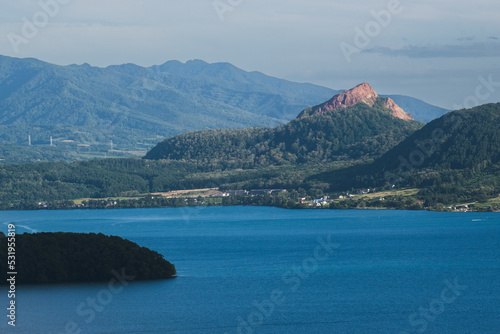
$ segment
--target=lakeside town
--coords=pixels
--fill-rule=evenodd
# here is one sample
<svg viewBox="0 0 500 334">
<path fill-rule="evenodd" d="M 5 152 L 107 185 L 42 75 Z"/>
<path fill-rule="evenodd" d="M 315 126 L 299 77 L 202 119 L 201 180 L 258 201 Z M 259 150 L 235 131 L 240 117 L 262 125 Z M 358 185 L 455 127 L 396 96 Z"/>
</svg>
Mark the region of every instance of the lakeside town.
<svg viewBox="0 0 500 334">
<path fill-rule="evenodd" d="M 285 189 L 221 190 L 217 187 L 200 189 L 178 190 L 167 192 L 143 194 L 133 194 L 129 196 L 102 198 L 86 198 L 82 199 L 48 202 L 38 202 L 22 209 L 40 210 L 47 209 L 102 209 L 125 208 L 160 207 L 220 206 L 235 205 L 266 205 L 294 209 L 383 209 L 422 210 L 456 212 L 500 212 L 500 193 L 497 198 L 484 203 L 472 202 L 444 206 L 440 205 L 428 207 L 424 201 L 415 198 L 419 190 L 414 188 L 385 190 L 379 191 L 375 189 L 360 189 L 353 193 L 346 193 L 331 195 L 327 195 L 316 198 L 309 196 L 302 197 Z M 26 203 L 13 203 L 10 209 L 17 209 Z"/>
</svg>

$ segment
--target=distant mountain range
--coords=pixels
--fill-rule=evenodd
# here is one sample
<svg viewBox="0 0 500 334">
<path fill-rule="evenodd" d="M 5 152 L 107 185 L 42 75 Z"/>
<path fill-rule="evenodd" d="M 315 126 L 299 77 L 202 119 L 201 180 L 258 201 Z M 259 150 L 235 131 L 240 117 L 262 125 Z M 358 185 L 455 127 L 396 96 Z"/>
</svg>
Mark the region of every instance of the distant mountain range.
<svg viewBox="0 0 500 334">
<path fill-rule="evenodd" d="M 271 126 L 281 124 L 295 117 L 299 110 L 329 98 L 335 92 L 327 88 L 308 84 L 300 84 L 273 78 L 257 72 L 246 72 L 226 63 L 210 64 L 198 60 L 190 61 L 185 64 L 175 61 L 147 68 L 129 64 L 100 68 L 83 65 L 58 66 L 32 59 L 20 59 L 0 57 L 0 140 L 14 144 L 27 144 L 29 134 L 33 144 L 48 144 L 51 135 L 56 146 L 73 142 L 93 146 L 105 143 L 107 149 L 112 139 L 115 149 L 147 149 L 163 138 L 188 131 L 212 128 L 239 128 L 253 126 Z"/>
<path fill-rule="evenodd" d="M 93 152 L 146 151 L 163 138 L 195 130 L 274 126 L 285 123 L 295 118 L 301 110 L 327 100 L 340 91 L 310 84 L 295 83 L 267 76 L 258 72 L 247 72 L 227 63 L 209 64 L 200 60 L 184 62 L 170 61 L 162 65 L 145 68 L 131 64 L 98 68 L 87 64 L 81 65 L 58 66 L 34 59 L 20 59 L 0 56 L 0 148 L 12 152 L 6 145 L 28 145 L 28 135 L 31 135 L 32 150 L 50 145 L 50 136 L 56 148 L 66 148 L 66 152 L 88 154 Z M 412 98 L 403 96 L 390 97 L 417 120 L 427 121 L 448 111 Z M 43 156 L 43 154 L 31 154 L 31 156 Z"/>
</svg>

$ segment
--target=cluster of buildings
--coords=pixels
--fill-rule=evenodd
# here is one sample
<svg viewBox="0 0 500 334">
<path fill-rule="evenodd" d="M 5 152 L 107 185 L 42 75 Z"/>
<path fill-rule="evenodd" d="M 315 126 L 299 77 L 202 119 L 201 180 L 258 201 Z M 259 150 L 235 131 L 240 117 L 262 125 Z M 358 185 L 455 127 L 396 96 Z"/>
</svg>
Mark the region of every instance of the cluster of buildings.
<svg viewBox="0 0 500 334">
<path fill-rule="evenodd" d="M 225 192 L 221 195 L 222 197 L 237 196 L 244 196 L 246 195 L 250 196 L 263 195 L 277 193 L 283 193 L 288 191 L 285 189 L 256 189 L 254 190 L 249 190 L 251 191 L 243 190 L 229 190 Z"/>
<path fill-rule="evenodd" d="M 320 207 L 329 204 L 330 197 L 328 196 L 324 196 L 324 197 L 317 199 L 311 200 L 313 201 L 308 204 L 309 206 L 313 206 Z M 307 200 L 306 196 L 305 198 L 301 198 L 300 201 L 301 204 L 305 204 Z"/>
</svg>

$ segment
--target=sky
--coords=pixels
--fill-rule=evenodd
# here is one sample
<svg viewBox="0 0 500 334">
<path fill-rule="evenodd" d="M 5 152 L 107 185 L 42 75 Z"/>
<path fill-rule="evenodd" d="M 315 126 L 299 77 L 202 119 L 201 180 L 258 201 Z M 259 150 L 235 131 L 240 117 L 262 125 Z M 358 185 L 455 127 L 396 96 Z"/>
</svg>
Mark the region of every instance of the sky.
<svg viewBox="0 0 500 334">
<path fill-rule="evenodd" d="M 31 57 L 59 65 L 88 63 L 98 67 L 127 63 L 149 66 L 175 60 L 201 59 L 208 62 L 228 62 L 247 71 L 259 71 L 272 76 L 299 82 L 308 82 L 336 89 L 348 89 L 362 82 L 369 82 L 379 94 L 399 94 L 412 96 L 441 107 L 453 109 L 500 101 L 500 1 L 496 0 L 354 0 L 348 1 L 326 0 L 192 0 L 178 1 L 156 0 L 0 0 L 0 54 L 20 58 Z"/>
</svg>

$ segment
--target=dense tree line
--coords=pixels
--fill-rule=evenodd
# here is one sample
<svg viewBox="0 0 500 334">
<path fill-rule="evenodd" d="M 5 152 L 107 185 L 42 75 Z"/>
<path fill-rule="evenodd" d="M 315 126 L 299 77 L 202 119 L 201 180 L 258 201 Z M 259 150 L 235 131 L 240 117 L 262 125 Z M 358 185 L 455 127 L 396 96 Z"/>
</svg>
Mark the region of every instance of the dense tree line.
<svg viewBox="0 0 500 334">
<path fill-rule="evenodd" d="M 16 283 L 50 283 L 107 281 L 115 277 L 113 270 L 119 273 L 124 272 L 138 280 L 143 279 L 151 279 L 168 278 L 177 274 L 174 265 L 164 259 L 162 255 L 130 241 L 114 236 L 106 236 L 102 234 L 64 233 L 42 233 L 30 234 L 26 233 L 15 237 L 16 261 L 15 266 L 17 270 Z M 4 235 L 0 235 L 0 250 L 3 259 L 7 259 L 7 239 Z M 7 261 L 0 261 L 0 269 L 3 275 L 10 271 L 7 267 Z M 6 280 L 2 278 L 2 284 L 7 284 Z"/>
<path fill-rule="evenodd" d="M 17 165 L 0 165 L 0 203 L 4 204 L 22 200 L 27 201 L 46 201 L 92 197 L 105 197 L 125 195 L 131 192 L 140 193 L 160 191 L 166 191 L 174 189 L 183 189 L 182 179 L 187 175 L 197 171 L 196 167 L 186 163 L 172 161 L 168 162 L 149 162 L 138 159 L 109 159 L 74 162 L 70 164 L 60 162 Z"/>
</svg>

